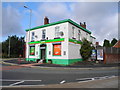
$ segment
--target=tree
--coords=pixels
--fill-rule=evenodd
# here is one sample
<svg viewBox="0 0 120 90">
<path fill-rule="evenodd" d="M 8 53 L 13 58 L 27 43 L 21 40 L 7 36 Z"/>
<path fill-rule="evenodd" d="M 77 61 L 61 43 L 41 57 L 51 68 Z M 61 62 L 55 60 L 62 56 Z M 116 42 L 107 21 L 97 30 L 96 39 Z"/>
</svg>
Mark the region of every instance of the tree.
<svg viewBox="0 0 120 90">
<path fill-rule="evenodd" d="M 115 45 L 117 43 L 117 39 L 113 38 L 113 40 L 111 42 L 111 47 Z"/>
<path fill-rule="evenodd" d="M 9 39 L 10 41 L 10 57 L 19 57 L 19 55 L 22 55 L 23 57 L 24 48 L 25 42 L 24 41 L 24 37 L 20 37 L 20 38 L 15 35 L 14 36 L 10 36 L 7 38 L 8 39 L 3 42 L 2 43 L 2 51 L 3 57 L 8 57 L 9 43 Z"/>
<path fill-rule="evenodd" d="M 83 60 L 89 60 L 87 59 L 91 56 L 92 52 L 92 49 L 94 49 L 94 46 L 93 48 L 92 43 L 85 39 L 83 39 L 83 41 L 80 51 L 81 57 L 82 55 Z"/>
<path fill-rule="evenodd" d="M 103 45 L 103 47 L 110 47 L 110 41 L 105 39 Z"/>
</svg>

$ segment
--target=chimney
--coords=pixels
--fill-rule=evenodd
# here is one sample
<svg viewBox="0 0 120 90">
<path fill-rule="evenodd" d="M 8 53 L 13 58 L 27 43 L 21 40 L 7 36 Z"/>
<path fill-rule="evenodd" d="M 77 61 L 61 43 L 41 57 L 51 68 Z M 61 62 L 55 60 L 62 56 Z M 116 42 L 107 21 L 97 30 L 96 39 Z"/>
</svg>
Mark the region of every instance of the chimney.
<svg viewBox="0 0 120 90">
<path fill-rule="evenodd" d="M 99 42 L 96 42 L 96 46 L 100 45 L 99 44 Z"/>
<path fill-rule="evenodd" d="M 85 21 L 83 25 L 80 21 L 80 26 L 86 29 L 86 24 Z"/>
<path fill-rule="evenodd" d="M 47 24 L 49 24 L 49 20 L 45 15 L 44 21 L 44 25 Z"/>
</svg>

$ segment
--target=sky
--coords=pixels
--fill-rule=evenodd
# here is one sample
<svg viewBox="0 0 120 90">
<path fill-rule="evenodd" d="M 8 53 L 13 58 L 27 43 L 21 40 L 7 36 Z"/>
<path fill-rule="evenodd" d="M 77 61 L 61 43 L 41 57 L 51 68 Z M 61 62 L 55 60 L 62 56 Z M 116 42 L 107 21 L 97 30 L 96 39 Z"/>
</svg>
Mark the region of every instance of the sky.
<svg viewBox="0 0 120 90">
<path fill-rule="evenodd" d="M 38 26 L 43 25 L 43 20 L 46 15 L 49 18 L 50 22 L 54 22 L 66 19 L 70 19 L 74 21 L 79 24 L 81 22 L 86 22 L 87 28 L 90 32 L 91 31 L 93 36 L 96 37 L 96 41 L 100 42 L 101 46 L 103 43 L 104 39 L 107 39 L 111 41 L 114 38 L 118 39 L 118 2 L 2 2 L 2 38 L 0 38 L 0 41 L 3 41 L 7 39 L 7 37 L 11 35 L 24 36 L 26 35 L 25 29 L 28 29 L 29 27 L 30 18 L 30 14 L 29 10 L 23 7 L 25 5 L 32 9 L 32 13 L 31 28 Z"/>
</svg>

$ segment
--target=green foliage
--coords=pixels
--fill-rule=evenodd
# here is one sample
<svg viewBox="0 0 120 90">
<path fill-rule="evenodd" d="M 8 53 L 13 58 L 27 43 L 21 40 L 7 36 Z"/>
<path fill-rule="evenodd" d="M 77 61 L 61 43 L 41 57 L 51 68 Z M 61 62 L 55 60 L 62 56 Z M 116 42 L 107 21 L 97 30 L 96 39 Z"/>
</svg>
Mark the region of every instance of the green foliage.
<svg viewBox="0 0 120 90">
<path fill-rule="evenodd" d="M 103 45 L 103 47 L 111 47 L 115 45 L 117 41 L 117 39 L 113 38 L 113 39 L 110 44 L 110 41 L 105 39 Z"/>
<path fill-rule="evenodd" d="M 115 45 L 117 43 L 117 39 L 113 38 L 113 40 L 111 42 L 111 47 Z"/>
<path fill-rule="evenodd" d="M 111 45 L 110 46 L 110 41 L 105 39 L 103 45 L 103 47 L 110 47 Z"/>
<path fill-rule="evenodd" d="M 89 60 L 87 59 L 91 56 L 92 52 L 92 49 L 94 49 L 94 46 L 93 48 L 92 43 L 85 39 L 83 41 L 82 47 L 81 45 L 80 53 L 84 61 L 85 60 Z"/>
<path fill-rule="evenodd" d="M 9 43 L 9 39 L 10 41 L 10 57 L 19 57 L 20 53 L 23 57 L 24 48 L 25 42 L 24 41 L 24 37 L 17 37 L 15 34 L 14 36 L 10 36 L 7 38 L 8 39 L 3 42 L 2 43 L 2 57 L 5 58 L 3 57 L 8 57 Z"/>
</svg>

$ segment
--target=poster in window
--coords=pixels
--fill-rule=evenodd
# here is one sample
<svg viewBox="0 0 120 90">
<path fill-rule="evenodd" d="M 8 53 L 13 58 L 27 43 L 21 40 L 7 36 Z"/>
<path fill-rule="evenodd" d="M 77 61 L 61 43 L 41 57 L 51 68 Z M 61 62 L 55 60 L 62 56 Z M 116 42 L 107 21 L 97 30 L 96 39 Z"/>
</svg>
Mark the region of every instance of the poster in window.
<svg viewBox="0 0 120 90">
<path fill-rule="evenodd" d="M 35 47 L 33 46 L 31 47 L 30 48 L 30 55 L 35 55 Z"/>
<path fill-rule="evenodd" d="M 61 45 L 53 45 L 53 55 L 61 55 Z"/>
</svg>

